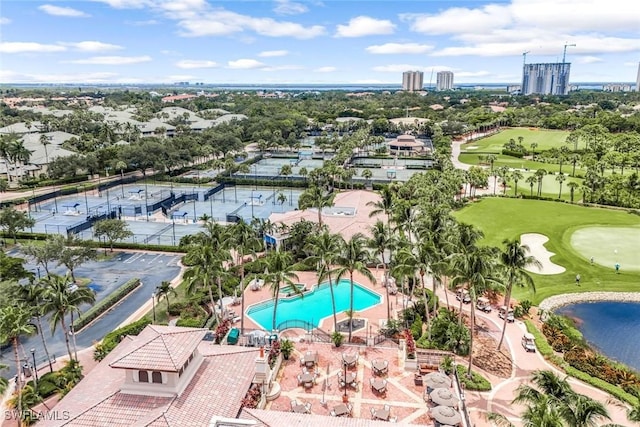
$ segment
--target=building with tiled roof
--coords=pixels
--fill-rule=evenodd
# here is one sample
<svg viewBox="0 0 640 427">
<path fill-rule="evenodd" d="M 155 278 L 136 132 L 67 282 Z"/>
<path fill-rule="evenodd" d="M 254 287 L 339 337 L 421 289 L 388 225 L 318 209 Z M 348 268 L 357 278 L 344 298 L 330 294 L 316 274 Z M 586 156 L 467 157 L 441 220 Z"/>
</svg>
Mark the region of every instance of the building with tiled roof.
<svg viewBox="0 0 640 427">
<path fill-rule="evenodd" d="M 208 426 L 213 417 L 237 418 L 241 411 L 243 399 L 256 378 L 256 363 L 261 353 L 255 348 L 216 345 L 209 341 L 202 341 L 207 330 L 203 329 L 150 325 L 136 337 L 127 337 L 75 387 L 55 406 L 56 413 L 67 415 L 57 420 L 43 420 L 36 425 L 49 427 L 68 426 L 162 426 L 173 427 Z"/>
</svg>

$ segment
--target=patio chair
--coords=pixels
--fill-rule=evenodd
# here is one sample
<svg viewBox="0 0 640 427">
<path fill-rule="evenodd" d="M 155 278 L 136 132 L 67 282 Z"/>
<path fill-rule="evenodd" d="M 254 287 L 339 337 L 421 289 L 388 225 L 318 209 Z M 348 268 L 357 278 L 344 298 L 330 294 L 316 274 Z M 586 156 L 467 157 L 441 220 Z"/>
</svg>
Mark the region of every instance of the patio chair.
<svg viewBox="0 0 640 427">
<path fill-rule="evenodd" d="M 304 384 L 304 388 L 307 389 L 312 388 L 314 386 L 314 382 L 313 381 L 311 382 L 305 382 Z"/>
<path fill-rule="evenodd" d="M 298 385 L 301 385 L 302 383 L 302 381 L 301 374 L 298 374 L 297 377 L 298 381 Z"/>
<path fill-rule="evenodd" d="M 334 411 L 333 408 L 330 412 L 330 416 L 335 417 L 336 417 L 335 409 Z"/>
<path fill-rule="evenodd" d="M 373 419 L 376 419 L 376 409 L 372 407 L 370 409 L 371 414 Z"/>
<path fill-rule="evenodd" d="M 317 384 L 317 379 L 319 376 L 319 375 L 317 372 L 313 374 L 313 383 L 316 384 Z"/>
<path fill-rule="evenodd" d="M 390 411 L 390 406 L 388 404 L 384 404 L 383 409 L 387 411 Z"/>
<path fill-rule="evenodd" d="M 348 403 L 346 404 L 347 408 L 349 417 L 350 416 L 351 416 L 353 408 L 352 404 L 351 403 Z"/>
<path fill-rule="evenodd" d="M 311 406 L 312 406 L 310 402 L 308 402 L 304 404 L 305 409 L 307 413 L 311 413 Z"/>
<path fill-rule="evenodd" d="M 388 422 L 395 423 L 397 423 L 398 417 L 399 416 L 393 416 L 388 419 Z"/>
<path fill-rule="evenodd" d="M 298 404 L 296 399 L 292 399 L 291 401 L 290 399 L 291 408 L 292 412 L 293 410 Z"/>
</svg>

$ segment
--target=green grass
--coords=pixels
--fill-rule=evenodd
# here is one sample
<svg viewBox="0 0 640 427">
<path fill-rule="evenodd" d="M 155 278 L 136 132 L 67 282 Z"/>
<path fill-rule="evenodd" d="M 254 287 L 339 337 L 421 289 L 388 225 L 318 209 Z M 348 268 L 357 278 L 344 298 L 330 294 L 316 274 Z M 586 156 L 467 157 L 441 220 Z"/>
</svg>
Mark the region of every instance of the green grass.
<svg viewBox="0 0 640 427">
<path fill-rule="evenodd" d="M 535 151 L 547 150 L 554 147 L 558 148 L 566 144 L 566 139 L 569 134 L 567 131 L 549 130 L 545 129 L 533 130 L 529 128 L 510 128 L 488 137 L 466 144 L 461 147 L 462 151 L 467 151 L 469 147 L 479 147 L 472 151 L 499 153 L 502 151 L 504 144 L 508 143 L 511 138 L 519 143 L 518 137 L 523 137 L 522 145 L 530 150 L 532 142 L 538 144 Z"/>
<path fill-rule="evenodd" d="M 502 247 L 502 240 L 516 238 L 525 233 L 539 233 L 548 236 L 550 240 L 544 245 L 548 250 L 557 254 L 550 258 L 553 262 L 567 268 L 565 273 L 554 275 L 542 275 L 531 273 L 538 291 L 534 294 L 525 288 L 514 288 L 514 297 L 518 299 L 529 299 L 535 304 L 552 295 L 589 291 L 619 291 L 624 292 L 637 291 L 640 280 L 640 274 L 623 267 L 620 274 L 616 274 L 612 266 L 591 265 L 588 254 L 582 253 L 571 246 L 571 236 L 575 231 L 586 227 L 601 226 L 640 228 L 640 218 L 625 211 L 599 208 L 589 208 L 570 204 L 544 201 L 502 198 L 485 198 L 454 213 L 461 222 L 473 224 L 484 232 L 483 244 Z M 575 281 L 575 274 L 581 274 L 581 287 L 576 287 Z M 594 247 L 603 243 L 595 240 Z M 607 238 L 616 239 L 612 236 Z"/>
<path fill-rule="evenodd" d="M 590 227 L 580 229 L 573 233 L 570 240 L 572 247 L 586 258 L 594 257 L 594 263 L 609 268 L 614 268 L 615 264 L 619 263 L 622 269 L 627 270 L 640 271 L 640 258 L 638 255 L 640 252 L 640 228 L 631 229 L 627 228 L 604 226 Z"/>
</svg>

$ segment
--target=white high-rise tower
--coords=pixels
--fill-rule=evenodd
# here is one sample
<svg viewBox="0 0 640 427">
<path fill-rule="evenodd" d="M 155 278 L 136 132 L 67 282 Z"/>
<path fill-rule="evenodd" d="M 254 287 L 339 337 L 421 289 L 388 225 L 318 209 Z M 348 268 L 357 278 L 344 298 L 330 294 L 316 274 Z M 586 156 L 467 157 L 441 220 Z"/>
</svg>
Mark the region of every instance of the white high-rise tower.
<svg viewBox="0 0 640 427">
<path fill-rule="evenodd" d="M 449 71 L 442 71 L 437 73 L 436 78 L 436 90 L 440 91 L 449 90 L 453 89 L 453 84 L 454 76 L 453 72 Z"/>
<path fill-rule="evenodd" d="M 419 91 L 423 90 L 423 72 L 417 71 L 407 71 L 403 73 L 402 89 L 406 91 Z"/>
</svg>

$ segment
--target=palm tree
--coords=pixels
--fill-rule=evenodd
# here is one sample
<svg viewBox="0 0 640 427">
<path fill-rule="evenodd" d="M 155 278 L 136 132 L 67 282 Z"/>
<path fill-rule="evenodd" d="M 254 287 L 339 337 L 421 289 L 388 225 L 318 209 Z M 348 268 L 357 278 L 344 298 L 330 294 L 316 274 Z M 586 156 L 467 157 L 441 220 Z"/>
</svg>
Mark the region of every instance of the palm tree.
<svg viewBox="0 0 640 427">
<path fill-rule="evenodd" d="M 372 236 L 367 242 L 367 246 L 375 252 L 380 258 L 383 268 L 384 286 L 386 286 L 387 319 L 391 319 L 390 303 L 389 296 L 389 288 L 387 264 L 385 257 L 386 251 L 390 249 L 392 245 L 392 234 L 389 226 L 380 220 L 378 220 L 370 229 Z"/>
<path fill-rule="evenodd" d="M 527 267 L 532 266 L 541 267 L 541 263 L 533 256 L 527 255 L 529 248 L 527 245 L 521 245 L 517 239 L 510 240 L 506 239 L 502 242 L 505 246 L 504 251 L 500 253 L 501 272 L 506 284 L 506 288 L 504 304 L 508 308 L 510 304 L 512 290 L 514 285 L 527 286 L 535 292 L 535 285 L 533 280 L 530 275 L 525 271 Z M 508 316 L 505 316 L 501 337 L 497 349 L 499 351 L 503 342 L 508 323 L 507 320 Z"/>
<path fill-rule="evenodd" d="M 47 165 L 49 164 L 48 155 L 47 146 L 51 144 L 51 142 L 46 134 L 41 134 L 40 139 L 41 140 L 39 140 L 44 149 L 45 153 L 45 160 Z"/>
<path fill-rule="evenodd" d="M 491 154 L 487 155 L 485 160 L 490 164 L 490 173 L 493 174 L 494 168 L 494 164 L 496 160 L 497 162 L 498 157 L 494 154 Z"/>
<path fill-rule="evenodd" d="M 370 206 L 374 208 L 369 215 L 371 217 L 381 214 L 385 214 L 387 217 L 387 223 L 391 223 L 391 217 L 393 210 L 395 200 L 395 196 L 393 191 L 389 185 L 384 185 L 380 191 L 381 200 L 375 201 L 371 201 L 367 203 L 367 206 Z"/>
<path fill-rule="evenodd" d="M 43 309 L 44 300 L 43 299 L 44 288 L 37 282 L 30 281 L 29 283 L 19 286 L 16 288 L 19 292 L 18 298 L 23 301 L 26 305 L 32 309 L 33 317 L 35 317 L 37 326 L 37 331 L 43 344 L 43 348 L 49 364 L 50 371 L 53 372 L 53 370 L 46 340 L 42 326 L 42 317 L 47 314 Z"/>
<path fill-rule="evenodd" d="M 239 267 L 240 273 L 241 297 L 241 309 L 242 313 L 240 330 L 242 335 L 244 328 L 244 320 L 245 300 L 244 296 L 245 274 L 245 267 L 244 269 L 245 257 L 249 254 L 255 256 L 256 252 L 261 249 L 262 243 L 258 237 L 255 229 L 241 218 L 238 222 L 231 226 L 230 235 L 232 246 L 235 250 L 236 259 L 234 264 Z"/>
<path fill-rule="evenodd" d="M 357 233 L 345 242 L 339 255 L 336 260 L 337 267 L 333 272 L 337 281 L 348 275 L 350 282 L 350 304 L 349 311 L 354 312 L 354 273 L 358 272 L 375 284 L 376 282 L 375 278 L 366 265 L 372 260 L 370 254 L 366 248 L 366 238 L 362 233 Z M 352 335 L 353 324 L 349 321 L 349 342 L 351 341 Z"/>
<path fill-rule="evenodd" d="M 367 168 L 368 169 L 364 169 L 362 173 L 362 177 L 365 179 L 367 184 L 368 184 L 373 175 L 372 171 L 371 170 Z"/>
<path fill-rule="evenodd" d="M 516 396 L 512 403 L 525 404 L 527 408 L 521 417 L 530 423 L 524 425 L 541 426 L 557 426 L 566 425 L 572 427 L 596 427 L 602 420 L 610 419 L 608 412 L 603 404 L 588 397 L 575 392 L 570 386 L 566 379 L 561 379 L 554 372 L 547 370 L 533 372 L 532 379 L 533 385 L 521 384 L 516 391 Z M 548 422 L 553 419 L 553 424 Z M 535 420 L 535 424 L 530 422 Z"/>
<path fill-rule="evenodd" d="M 59 322 L 65 337 L 65 342 L 70 360 L 74 360 L 69 341 L 69 331 L 65 318 L 67 314 L 71 314 L 71 321 L 70 328 L 73 329 L 73 313 L 80 314 L 80 306 L 86 304 L 93 304 L 95 301 L 95 294 L 89 287 L 80 287 L 74 290 L 68 286 L 72 282 L 69 276 L 60 276 L 51 274 L 42 279 L 44 287 L 43 296 L 43 308 L 44 312 L 51 313 L 50 324 L 52 334 L 54 333 Z"/>
<path fill-rule="evenodd" d="M 19 354 L 20 340 L 20 336 L 25 335 L 30 335 L 35 333 L 35 328 L 30 322 L 32 312 L 26 307 L 22 305 L 16 305 L 14 306 L 7 306 L 0 308 L 0 342 L 11 342 L 14 354 L 14 358 L 16 366 L 16 389 L 18 393 L 18 405 L 19 411 L 22 407 L 21 399 L 23 383 L 20 373 L 21 368 Z M 22 425 L 21 417 L 17 417 L 19 426 Z"/>
<path fill-rule="evenodd" d="M 224 275 L 224 263 L 231 259 L 228 251 L 224 250 L 217 250 L 212 246 L 207 245 L 191 250 L 185 257 L 186 263 L 191 266 L 185 271 L 184 276 L 186 284 L 186 294 L 193 294 L 198 288 L 204 288 L 208 293 L 210 301 L 210 308 L 215 314 L 218 321 L 222 322 L 222 309 L 218 312 L 215 308 L 215 301 L 213 295 L 213 291 L 214 283 L 217 283 L 220 301 L 222 299 L 221 282 L 221 276 Z"/>
<path fill-rule="evenodd" d="M 95 249 L 85 246 L 72 247 L 64 245 L 58 255 L 58 266 L 63 265 L 67 268 L 73 282 L 77 282 L 74 273 L 76 268 L 88 261 L 97 259 L 97 253 Z M 77 242 L 81 244 L 83 242 Z"/>
<path fill-rule="evenodd" d="M 515 186 L 514 195 L 517 196 L 518 186 L 518 182 L 524 178 L 523 174 L 518 170 L 517 169 L 512 172 L 512 178 L 514 182 Z"/>
<path fill-rule="evenodd" d="M 169 281 L 162 281 L 161 284 L 156 287 L 156 297 L 159 302 L 162 297 L 165 297 L 166 301 L 167 309 L 167 316 L 169 316 L 170 299 L 170 295 L 177 297 L 177 293 Z"/>
<path fill-rule="evenodd" d="M 544 177 L 547 173 L 547 171 L 543 169 L 539 169 L 533 174 L 536 178 L 538 186 L 537 189 L 537 196 L 541 198 L 542 192 L 542 182 Z"/>
<path fill-rule="evenodd" d="M 567 178 L 565 174 L 560 173 L 560 174 L 556 176 L 555 180 L 559 183 L 559 194 L 558 198 L 561 199 L 562 195 L 562 187 L 563 183 Z"/>
<path fill-rule="evenodd" d="M 274 303 L 272 323 L 272 330 L 277 330 L 277 311 L 279 299 L 280 289 L 284 286 L 288 285 L 296 293 L 302 294 L 300 289 L 296 286 L 294 281 L 300 280 L 296 274 L 291 253 L 282 250 L 270 251 L 263 261 L 267 271 L 264 277 L 265 284 L 270 286 L 270 289 L 274 298 Z"/>
<path fill-rule="evenodd" d="M 312 265 L 318 266 L 318 285 L 326 278 L 328 279 L 330 290 L 334 323 L 334 330 L 338 330 L 334 291 L 333 287 L 331 267 L 337 258 L 345 242 L 339 234 L 331 234 L 326 228 L 322 233 L 310 236 L 304 249 L 306 253 L 310 254 L 305 261 Z"/>
<path fill-rule="evenodd" d="M 530 195 L 532 198 L 533 194 L 533 189 L 534 185 L 537 181 L 537 180 L 536 176 L 532 175 L 529 175 L 525 180 L 525 182 L 529 184 L 530 188 Z"/>
<path fill-rule="evenodd" d="M 315 208 L 318 212 L 318 223 L 321 228 L 322 226 L 322 208 L 333 206 L 336 194 L 332 192 L 326 192 L 318 186 L 315 185 L 310 187 L 301 194 L 298 201 L 299 208 L 302 209 Z"/>
</svg>

